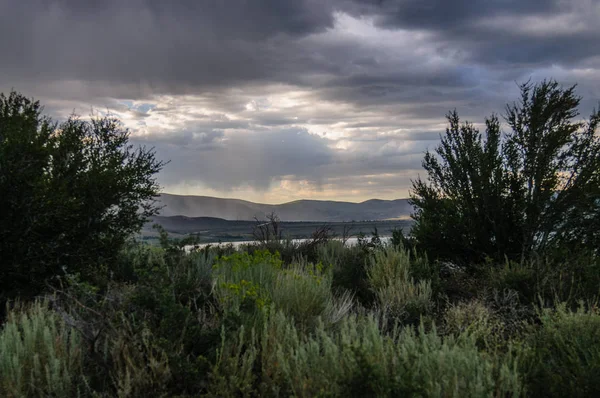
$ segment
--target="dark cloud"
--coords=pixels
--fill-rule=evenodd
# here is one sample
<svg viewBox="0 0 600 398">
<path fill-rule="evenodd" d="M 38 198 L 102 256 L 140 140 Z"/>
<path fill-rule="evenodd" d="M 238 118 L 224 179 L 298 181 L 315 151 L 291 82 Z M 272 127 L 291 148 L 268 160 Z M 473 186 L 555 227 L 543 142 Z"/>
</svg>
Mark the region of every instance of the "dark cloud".
<svg viewBox="0 0 600 398">
<path fill-rule="evenodd" d="M 289 1 L 269 0 L 252 1 L 240 0 L 167 1 L 115 0 L 105 2 L 33 0 L 23 2 L 5 1 L 0 4 L 0 50 L 4 55 L 0 68 L 3 74 L 16 78 L 36 78 L 41 80 L 68 79 L 149 85 L 153 90 L 166 92 L 183 91 L 188 85 L 203 86 L 240 83 L 268 78 L 275 75 L 277 50 L 281 42 L 319 31 L 331 26 L 333 18 L 328 1 L 312 0 Z"/>
<path fill-rule="evenodd" d="M 524 14 L 547 15 L 559 10 L 559 1 L 551 0 L 486 0 L 482 1 L 474 0 L 456 0 L 452 1 L 442 0 L 357 0 L 357 7 L 353 8 L 355 12 L 376 14 L 378 24 L 390 28 L 396 27 L 407 28 L 427 29 L 439 31 L 460 30 L 472 24 L 483 16 L 519 16 Z"/>
<path fill-rule="evenodd" d="M 185 1 L 134 0 L 127 1 L 32 0 L 0 2 L 0 50 L 3 55 L 0 70 L 3 76 L 19 83 L 32 79 L 39 81 L 76 80 L 87 82 L 107 82 L 129 90 L 130 96 L 148 93 L 194 93 L 201 89 L 275 82 L 317 87 L 315 76 L 328 76 L 327 86 L 340 87 L 342 96 L 346 88 L 356 88 L 360 95 L 348 96 L 348 100 L 358 102 L 371 98 L 386 101 L 403 101 L 397 94 L 409 86 L 449 88 L 479 84 L 477 76 L 465 69 L 426 64 L 432 57 L 463 58 L 461 64 L 467 61 L 505 70 L 516 67 L 514 78 L 525 77 L 533 66 L 576 63 L 600 52 L 598 9 L 593 1 L 505 0 L 476 1 L 414 0 L 303 0 L 293 1 L 271 0 L 223 0 Z M 431 34 L 429 57 L 411 58 L 419 53 L 419 47 L 394 57 L 377 46 L 364 44 L 351 35 L 347 39 L 326 43 L 318 39 L 302 40 L 334 28 L 335 12 L 346 12 L 358 17 L 373 18 L 376 25 L 389 30 L 399 29 Z M 525 18 L 541 18 L 540 22 L 563 16 L 567 27 L 578 21 L 585 26 L 578 30 L 551 29 L 547 34 L 538 35 Z M 420 41 L 413 44 L 418 47 L 426 44 Z"/>
<path fill-rule="evenodd" d="M 398 28 L 434 32 L 437 39 L 451 50 L 458 49 L 466 54 L 472 60 L 483 64 L 492 63 L 504 65 L 541 65 L 555 63 L 574 64 L 600 52 L 600 28 L 595 22 L 600 15 L 600 9 L 596 0 L 489 0 L 483 1 L 461 0 L 456 1 L 436 0 L 355 0 L 364 7 L 357 7 L 355 11 L 375 16 L 377 25 L 390 29 Z M 547 23 L 545 31 L 536 31 L 536 27 L 532 23 L 542 24 Z M 502 21 L 505 23 L 498 24 L 494 22 Z"/>
<path fill-rule="evenodd" d="M 62 118 L 74 111 L 84 115 L 94 110 L 111 110 L 133 129 L 136 142 L 156 146 L 160 158 L 173 160 L 160 177 L 165 185 L 194 180 L 214 189 L 228 190 L 246 184 L 262 191 L 285 179 L 306 181 L 314 187 L 343 188 L 369 182 L 373 188 L 390 189 L 391 181 L 405 187 L 410 177 L 402 173 L 419 169 L 423 150 L 435 144 L 445 125 L 444 116 L 452 108 L 473 122 L 482 122 L 485 115 L 502 111 L 504 103 L 516 98 L 517 82 L 553 77 L 565 84 L 580 83 L 585 115 L 600 97 L 600 3 L 595 0 L 207 0 L 164 1 L 158 0 L 38 0 L 20 1 L 0 0 L 0 90 L 15 88 L 44 100 L 48 112 Z M 377 174 L 388 176 L 382 179 L 371 177 Z"/>
</svg>

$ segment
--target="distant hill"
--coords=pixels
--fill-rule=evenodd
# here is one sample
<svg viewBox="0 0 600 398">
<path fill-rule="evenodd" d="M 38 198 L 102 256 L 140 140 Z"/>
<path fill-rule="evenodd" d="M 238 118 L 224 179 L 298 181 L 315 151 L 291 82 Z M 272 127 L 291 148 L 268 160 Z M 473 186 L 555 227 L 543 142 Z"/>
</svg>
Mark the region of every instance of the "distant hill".
<svg viewBox="0 0 600 398">
<path fill-rule="evenodd" d="M 400 219 L 407 218 L 413 210 L 407 199 L 387 200 L 374 199 L 359 203 L 335 201 L 301 200 L 276 205 L 262 204 L 236 199 L 230 199 L 202 196 L 184 196 L 164 193 L 160 195 L 159 200 L 164 207 L 159 214 L 163 217 L 181 216 L 190 217 L 210 217 L 228 220 L 254 220 L 254 218 L 264 219 L 265 215 L 274 213 L 283 221 L 300 221 L 331 222 Z"/>
</svg>

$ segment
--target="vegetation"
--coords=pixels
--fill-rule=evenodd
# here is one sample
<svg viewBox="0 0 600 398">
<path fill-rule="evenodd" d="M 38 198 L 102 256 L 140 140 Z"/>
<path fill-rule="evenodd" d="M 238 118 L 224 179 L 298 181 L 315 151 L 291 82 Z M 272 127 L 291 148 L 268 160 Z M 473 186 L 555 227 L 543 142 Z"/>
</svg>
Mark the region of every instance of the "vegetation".
<svg viewBox="0 0 600 398">
<path fill-rule="evenodd" d="M 486 120 L 485 140 L 471 122 L 461 123 L 456 110 L 448 115 L 449 126 L 434 154 L 427 152 L 422 164 L 428 175 L 428 182 L 418 179 L 413 183 L 412 202 L 416 207 L 414 236 L 426 251 L 438 258 L 470 264 L 482 262 L 487 256 L 499 261 L 506 257 L 520 261 L 532 254 L 558 248 L 575 250 L 583 247 L 595 250 L 599 247 L 600 197 L 600 136 L 596 133 L 600 119 L 600 111 L 594 111 L 587 123 L 576 120 L 580 98 L 575 95 L 574 87 L 563 89 L 555 81 L 545 81 L 536 86 L 528 83 L 521 86 L 521 101 L 506 107 L 505 121 L 511 129 L 503 135 L 499 118 L 494 115 Z"/>
<path fill-rule="evenodd" d="M 87 279 L 109 271 L 116 257 L 127 238 L 140 229 L 144 221 L 157 210 L 151 199 L 158 193 L 158 186 L 153 177 L 164 165 L 156 160 L 153 151 L 142 148 L 135 149 L 128 141 L 129 134 L 116 119 L 106 117 L 83 121 L 74 116 L 61 123 L 54 122 L 41 114 L 42 108 L 38 103 L 12 91 L 8 96 L 0 95 L 0 218 L 0 305 L 3 297 L 9 297 L 38 294 L 53 276 L 82 273 Z"/>
<path fill-rule="evenodd" d="M 12 255 L 1 258 L 2 286 L 20 286 L 9 291 L 6 313 L 0 317 L 0 397 L 79 396 L 83 397 L 196 396 L 222 397 L 405 396 L 446 397 L 597 396 L 600 391 L 600 317 L 597 306 L 600 290 L 600 261 L 595 243 L 597 230 L 588 230 L 598 220 L 597 171 L 592 166 L 599 153 L 593 120 L 584 125 L 569 121 L 578 101 L 572 89 L 564 90 L 551 81 L 537 86 L 524 85 L 522 105 L 509 108 L 508 121 L 514 131 L 502 137 L 497 119 L 488 120 L 487 140 L 482 140 L 475 129 L 453 117 L 437 155 L 424 158 L 431 180 L 415 182 L 416 228 L 409 236 L 396 231 L 389 243 L 383 243 L 375 230 L 352 247 L 332 238 L 323 227 L 308 242 L 296 243 L 265 229 L 257 242 L 234 249 L 232 245 L 184 250 L 193 239 L 175 241 L 159 229 L 160 247 L 125 239 L 127 228 L 135 229 L 153 206 L 136 209 L 136 216 L 106 219 L 107 229 L 91 229 L 84 239 L 97 239 L 105 243 L 83 250 L 76 239 L 56 252 L 46 248 L 40 263 L 19 239 L 5 243 L 1 250 L 19 249 L 27 262 Z M 2 170 L 4 174 L 19 134 L 10 137 L 4 130 L 33 119 L 10 116 L 0 120 Z M 7 209 L 37 214 L 39 225 L 63 214 L 60 205 L 47 217 L 35 212 L 44 204 L 14 201 Z M 44 169 L 27 169 L 36 184 L 28 194 L 39 193 L 59 180 L 50 180 Z M 151 200 L 154 183 L 149 169 L 144 169 L 148 190 L 131 195 L 125 205 Z M 62 228 L 31 242 L 51 246 L 54 240 L 60 243 L 68 220 L 55 219 Z M 60 136 L 35 109 L 36 131 L 49 128 L 48 137 Z M 129 163 L 116 161 L 103 165 L 107 180 Z M 54 151 L 54 144 L 32 145 L 25 138 L 21 147 L 35 152 Z M 18 231 L 30 240 L 23 223 L 1 224 L 5 234 Z M 27 108 L 34 104 L 13 93 L 4 103 Z M 87 204 L 91 197 L 62 197 L 68 208 L 76 202 Z M 579 162 L 569 181 L 563 181 L 568 162 Z M 21 274 L 30 264 L 33 275 L 28 286 Z M 526 155 L 521 165 L 513 156 L 517 150 Z M 161 166 L 148 151 L 147 165 Z M 114 231 L 114 247 L 104 246 Z M 95 125 L 77 122 L 86 132 Z M 93 167 L 82 165 L 81 178 Z M 39 228 L 35 218 L 29 220 L 31 228 Z M 14 177 L 6 172 L 2 182 Z"/>
</svg>

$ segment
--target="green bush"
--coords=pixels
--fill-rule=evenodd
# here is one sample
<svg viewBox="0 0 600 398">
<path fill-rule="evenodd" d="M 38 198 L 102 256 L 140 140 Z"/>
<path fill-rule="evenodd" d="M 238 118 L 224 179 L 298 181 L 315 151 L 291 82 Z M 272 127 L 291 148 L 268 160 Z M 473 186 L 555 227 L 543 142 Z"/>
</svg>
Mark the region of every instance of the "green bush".
<svg viewBox="0 0 600 398">
<path fill-rule="evenodd" d="M 337 322 L 352 309 L 353 301 L 351 294 L 345 293 L 334 295 L 331 286 L 331 270 L 325 269 L 321 263 L 315 264 L 300 260 L 289 267 L 279 272 L 271 297 L 275 308 L 292 317 L 300 327 L 306 327 L 313 326 L 316 319 L 320 318 L 328 324 Z"/>
<path fill-rule="evenodd" d="M 68 397 L 81 395 L 85 389 L 85 379 L 83 374 L 84 358 L 84 349 L 77 331 L 68 326 L 58 314 L 48 308 L 47 302 L 36 301 L 29 306 L 10 311 L 0 333 L 0 396 L 7 397 Z"/>
<path fill-rule="evenodd" d="M 389 246 L 375 251 L 371 260 L 371 264 L 367 272 L 369 283 L 377 298 L 378 304 L 396 318 L 412 320 L 418 320 L 420 315 L 424 315 L 431 311 L 433 305 L 432 298 L 433 293 L 430 280 L 416 280 L 412 275 L 410 252 L 401 248 Z"/>
<path fill-rule="evenodd" d="M 532 396 L 559 397 L 588 397 L 600 395 L 600 315 L 596 307 L 586 308 L 582 305 L 575 311 L 568 310 L 565 304 L 561 304 L 555 309 L 545 309 L 540 312 L 541 326 L 528 340 L 528 354 L 523 364 L 523 370 L 526 374 L 528 389 Z"/>
<path fill-rule="evenodd" d="M 60 305 L 68 309 L 70 316 L 87 331 L 92 357 L 90 383 L 96 391 L 109 391 L 115 395 L 134 396 L 150 391 L 156 394 L 160 392 L 179 395 L 194 395 L 206 388 L 210 364 L 216 354 L 220 333 L 221 323 L 218 304 L 212 295 L 212 278 L 213 252 L 194 252 L 188 254 L 173 247 L 151 247 L 137 244 L 122 253 L 121 263 L 124 269 L 130 270 L 128 283 L 111 282 L 103 289 L 90 287 L 74 278 L 69 279 L 69 286 L 61 297 Z"/>
<path fill-rule="evenodd" d="M 219 257 L 213 267 L 215 294 L 225 312 L 235 315 L 239 315 L 243 313 L 254 314 L 260 313 L 262 309 L 270 303 L 277 277 L 283 265 L 279 253 L 273 254 L 266 250 L 258 250 L 250 254 L 243 252 L 238 252 L 229 256 Z"/>
<path fill-rule="evenodd" d="M 274 289 L 271 295 L 275 308 L 279 309 L 293 318 L 298 324 L 306 325 L 310 323 L 314 318 L 322 316 L 332 300 L 331 285 L 331 277 L 325 272 L 321 264 L 313 265 L 314 264 L 304 262 L 304 264 L 296 263 L 278 273 Z"/>
<path fill-rule="evenodd" d="M 261 335 L 252 334 L 250 340 L 242 340 L 244 336 L 224 342 L 220 352 L 229 354 L 221 359 L 214 370 L 211 391 L 213 396 L 292 396 L 301 397 L 324 396 L 381 396 L 474 397 L 520 395 L 522 391 L 521 381 L 516 371 L 516 359 L 508 356 L 493 360 L 480 353 L 471 337 L 442 339 L 435 331 L 427 332 L 421 326 L 416 333 L 413 329 L 397 330 L 390 335 L 383 334 L 374 315 L 346 317 L 333 329 L 320 322 L 314 333 L 305 334 L 295 327 L 294 322 L 280 312 L 271 314 L 263 327 Z"/>
<path fill-rule="evenodd" d="M 114 117 L 95 117 L 88 121 L 72 116 L 58 124 L 42 114 L 43 109 L 39 102 L 31 100 L 13 91 L 7 96 L 0 93 L 0 218 L 0 301 L 20 296 L 33 297 L 47 290 L 47 284 L 65 272 L 78 273 L 86 281 L 101 282 L 113 267 L 121 249 L 131 235 L 139 231 L 148 218 L 157 214 L 159 209 L 154 200 L 160 188 L 154 175 L 166 164 L 157 160 L 153 149 L 133 146 L 129 140 L 130 132 Z"/>
<path fill-rule="evenodd" d="M 258 349 L 254 329 L 248 336 L 242 324 L 237 334 L 226 339 L 225 331 L 223 331 L 221 345 L 218 352 L 215 364 L 210 375 L 211 382 L 208 386 L 208 391 L 207 395 L 210 397 L 251 396 L 255 394 L 256 374 L 254 373 L 258 354 Z"/>
<path fill-rule="evenodd" d="M 319 247 L 317 257 L 318 261 L 332 268 L 332 288 L 335 290 L 347 291 L 351 292 L 358 301 L 364 305 L 370 305 L 375 299 L 367 279 L 367 264 L 369 260 L 370 252 L 357 245 L 351 246 L 345 246 L 339 241 L 329 241 Z"/>
<path fill-rule="evenodd" d="M 451 304 L 444 314 L 444 328 L 445 333 L 457 336 L 464 334 L 472 335 L 477 341 L 481 342 L 487 340 L 492 335 L 494 326 L 494 315 L 491 309 L 482 302 L 478 300 L 474 300 L 469 302 L 463 302 L 455 304 Z"/>
<path fill-rule="evenodd" d="M 167 353 L 159 347 L 159 340 L 148 328 L 138 325 L 133 321 L 123 316 L 118 329 L 114 329 L 101 340 L 99 349 L 104 358 L 104 363 L 109 364 L 111 389 L 119 397 L 127 397 L 152 396 L 161 397 L 168 396 L 168 389 L 172 374 L 169 364 L 169 358 Z M 103 386 L 102 390 L 106 390 L 108 386 Z"/>
<path fill-rule="evenodd" d="M 491 286 L 501 289 L 511 289 L 519 292 L 522 303 L 533 303 L 541 299 L 547 305 L 557 300 L 575 306 L 579 300 L 594 300 L 600 298 L 600 261 L 587 250 L 576 254 L 570 252 L 549 254 L 543 257 L 534 257 L 521 262 L 506 262 L 504 266 L 491 268 L 489 272 L 489 282 Z"/>
</svg>

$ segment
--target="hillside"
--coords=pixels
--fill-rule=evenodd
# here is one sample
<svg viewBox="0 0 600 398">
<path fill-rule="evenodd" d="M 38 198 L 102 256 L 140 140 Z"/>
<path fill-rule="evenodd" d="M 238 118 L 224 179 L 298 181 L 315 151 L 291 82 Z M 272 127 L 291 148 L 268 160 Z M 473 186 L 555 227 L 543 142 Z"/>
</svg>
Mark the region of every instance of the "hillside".
<svg viewBox="0 0 600 398">
<path fill-rule="evenodd" d="M 335 201 L 305 200 L 299 200 L 282 204 L 273 205 L 256 203 L 237 199 L 229 199 L 201 196 L 184 196 L 162 193 L 158 199 L 164 207 L 159 214 L 163 217 L 179 216 L 194 217 L 211 217 L 229 220 L 252 220 L 256 218 L 263 219 L 267 214 L 276 213 L 282 221 L 300 221 L 335 222 L 373 220 L 402 219 L 410 215 L 412 209 L 407 199 L 387 200 L 374 199 L 359 203 Z"/>
</svg>

